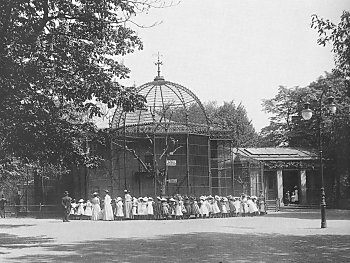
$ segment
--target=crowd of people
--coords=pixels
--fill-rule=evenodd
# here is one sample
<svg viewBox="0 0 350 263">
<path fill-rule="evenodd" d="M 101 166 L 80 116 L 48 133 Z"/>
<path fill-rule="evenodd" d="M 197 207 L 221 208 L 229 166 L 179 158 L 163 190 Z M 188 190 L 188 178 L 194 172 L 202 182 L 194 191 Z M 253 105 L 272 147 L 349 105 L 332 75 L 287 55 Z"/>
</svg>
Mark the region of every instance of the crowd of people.
<svg viewBox="0 0 350 263">
<path fill-rule="evenodd" d="M 64 217 L 63 221 L 69 221 L 69 219 L 85 219 L 110 221 L 115 220 L 142 219 L 155 220 L 202 218 L 221 218 L 243 216 L 254 216 L 266 214 L 266 206 L 264 197 L 261 192 L 259 197 L 246 195 L 242 193 L 239 197 L 211 195 L 198 197 L 177 195 L 168 197 L 160 196 L 155 198 L 149 197 L 132 197 L 128 190 L 124 190 L 124 198 L 120 197 L 112 199 L 108 190 L 105 190 L 105 194 L 102 201 L 97 192 L 93 192 L 93 199 L 85 201 L 81 199 L 77 201 L 69 197 L 67 190 L 62 200 L 62 205 L 64 208 Z"/>
</svg>

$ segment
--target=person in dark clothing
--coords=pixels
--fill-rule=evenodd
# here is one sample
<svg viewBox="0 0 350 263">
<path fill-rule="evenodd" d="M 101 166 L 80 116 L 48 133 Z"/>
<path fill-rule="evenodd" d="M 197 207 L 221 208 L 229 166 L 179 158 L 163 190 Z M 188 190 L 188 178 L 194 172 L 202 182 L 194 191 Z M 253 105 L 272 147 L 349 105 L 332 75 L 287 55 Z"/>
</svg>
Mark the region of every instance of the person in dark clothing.
<svg viewBox="0 0 350 263">
<path fill-rule="evenodd" d="M 15 213 L 16 217 L 18 217 L 20 212 L 20 207 L 21 197 L 20 193 L 17 193 L 14 198 L 15 206 Z"/>
<path fill-rule="evenodd" d="M 62 199 L 61 204 L 62 202 L 63 212 L 63 222 L 69 222 L 69 218 L 71 207 L 71 203 L 72 199 L 69 195 L 68 191 L 65 191 L 64 193 L 64 197 Z"/>
<path fill-rule="evenodd" d="M 288 206 L 289 205 L 291 200 L 290 193 L 288 190 L 285 194 L 284 203 L 284 204 Z"/>
<path fill-rule="evenodd" d="M 5 206 L 7 203 L 7 201 L 3 193 L 2 196 L 0 200 L 0 218 L 5 218 Z"/>
</svg>

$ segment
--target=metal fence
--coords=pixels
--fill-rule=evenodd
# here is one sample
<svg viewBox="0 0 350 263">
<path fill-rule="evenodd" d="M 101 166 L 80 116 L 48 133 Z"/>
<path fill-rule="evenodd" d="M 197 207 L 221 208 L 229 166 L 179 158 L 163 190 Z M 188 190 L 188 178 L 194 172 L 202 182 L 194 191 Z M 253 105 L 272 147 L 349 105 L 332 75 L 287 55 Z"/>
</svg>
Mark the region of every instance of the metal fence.
<svg viewBox="0 0 350 263">
<path fill-rule="evenodd" d="M 44 218 L 48 218 L 52 217 L 53 218 L 60 217 L 62 213 L 62 208 L 58 205 L 46 205 L 40 204 L 38 205 L 6 205 L 5 208 L 5 216 L 8 217 L 29 217 Z"/>
</svg>

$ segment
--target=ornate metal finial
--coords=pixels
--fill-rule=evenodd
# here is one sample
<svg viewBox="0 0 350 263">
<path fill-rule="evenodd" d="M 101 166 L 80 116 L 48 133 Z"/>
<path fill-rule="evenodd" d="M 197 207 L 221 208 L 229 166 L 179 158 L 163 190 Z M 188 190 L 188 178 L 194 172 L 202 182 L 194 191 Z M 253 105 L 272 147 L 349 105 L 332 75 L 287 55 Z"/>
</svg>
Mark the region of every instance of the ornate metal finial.
<svg viewBox="0 0 350 263">
<path fill-rule="evenodd" d="M 157 62 L 155 62 L 155 64 L 157 67 L 157 71 L 158 75 L 156 76 L 155 80 L 164 80 L 164 79 L 160 74 L 161 70 L 160 69 L 160 65 L 163 65 L 163 63 L 164 62 L 160 61 L 160 56 L 163 56 L 159 54 L 161 53 L 158 52 L 157 54 L 158 60 L 157 58 Z"/>
</svg>

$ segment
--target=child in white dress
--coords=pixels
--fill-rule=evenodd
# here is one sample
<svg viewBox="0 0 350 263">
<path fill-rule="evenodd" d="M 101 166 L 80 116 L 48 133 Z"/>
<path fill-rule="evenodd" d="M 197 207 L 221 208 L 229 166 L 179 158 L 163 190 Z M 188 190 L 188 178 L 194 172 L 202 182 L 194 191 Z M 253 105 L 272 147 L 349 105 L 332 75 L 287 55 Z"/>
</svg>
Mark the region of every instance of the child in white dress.
<svg viewBox="0 0 350 263">
<path fill-rule="evenodd" d="M 77 204 L 75 199 L 73 199 L 71 203 L 71 208 L 70 215 L 71 219 L 76 219 L 77 212 L 77 208 L 78 204 Z"/>
<path fill-rule="evenodd" d="M 116 202 L 116 208 L 115 213 L 116 219 L 120 221 L 124 218 L 123 205 L 122 199 L 121 197 L 117 197 Z"/>
<path fill-rule="evenodd" d="M 132 213 L 133 219 L 136 219 L 137 217 L 137 213 L 138 201 L 136 197 L 133 197 L 132 204 Z"/>
<path fill-rule="evenodd" d="M 85 211 L 85 216 L 89 217 L 87 218 L 90 219 L 91 219 L 92 215 L 92 204 L 89 199 L 88 201 L 87 199 Z"/>
<path fill-rule="evenodd" d="M 200 213 L 200 217 L 203 218 L 209 217 L 208 201 L 202 196 L 200 199 L 200 210 L 199 208 Z"/>
<path fill-rule="evenodd" d="M 147 203 L 147 211 L 148 219 L 154 219 L 154 210 L 153 208 L 154 202 L 152 197 L 149 197 Z"/>
<path fill-rule="evenodd" d="M 77 211 L 76 215 L 80 218 L 78 219 L 81 219 L 85 212 L 84 209 L 85 206 L 83 198 L 82 200 L 81 198 L 78 202 Z"/>
<path fill-rule="evenodd" d="M 176 199 L 175 202 L 175 219 L 181 219 L 183 218 L 182 205 L 183 201 L 182 203 L 181 199 Z"/>
<path fill-rule="evenodd" d="M 224 196 L 221 200 L 220 204 L 221 206 L 221 213 L 222 217 L 226 218 L 227 216 L 228 218 L 228 213 L 226 205 L 226 202 L 228 202 L 228 199 L 225 197 Z"/>
<path fill-rule="evenodd" d="M 141 205 L 142 216 L 141 214 L 142 219 L 147 219 L 148 213 L 147 207 L 148 201 L 148 197 L 144 197 L 142 200 Z"/>
<path fill-rule="evenodd" d="M 214 200 L 213 201 L 213 217 L 219 217 L 221 216 L 220 212 L 221 214 L 221 211 L 219 207 L 220 198 L 219 196 L 215 196 Z"/>
<path fill-rule="evenodd" d="M 234 204 L 235 214 L 236 218 L 238 216 L 241 210 L 241 202 L 239 198 L 240 197 L 234 197 L 234 201 L 233 205 Z"/>
<path fill-rule="evenodd" d="M 143 217 L 143 213 L 144 213 L 142 209 L 143 209 L 142 202 L 143 202 L 143 198 L 141 197 L 138 198 L 137 207 L 137 217 L 138 219 L 142 219 Z"/>
</svg>

